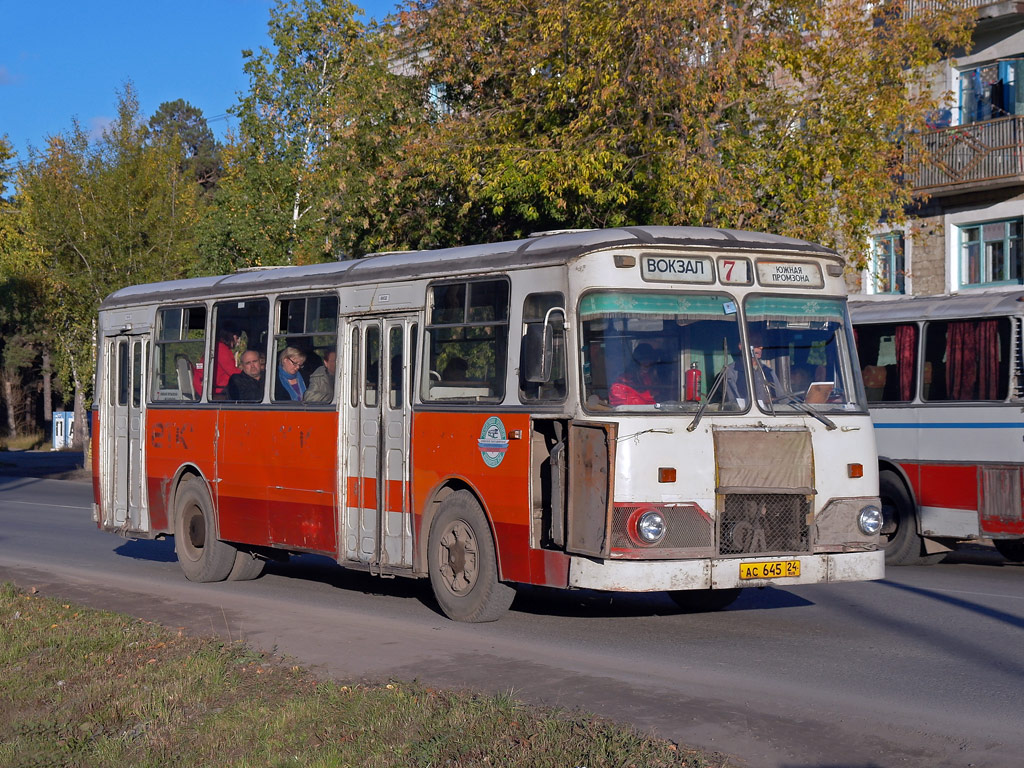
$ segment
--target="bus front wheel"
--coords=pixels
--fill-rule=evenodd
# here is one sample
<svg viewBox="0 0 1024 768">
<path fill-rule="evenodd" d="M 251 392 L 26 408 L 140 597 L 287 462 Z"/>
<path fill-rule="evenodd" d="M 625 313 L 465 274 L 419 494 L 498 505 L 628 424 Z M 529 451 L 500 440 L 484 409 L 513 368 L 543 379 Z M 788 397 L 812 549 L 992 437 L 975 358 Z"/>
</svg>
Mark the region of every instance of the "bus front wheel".
<svg viewBox="0 0 1024 768">
<path fill-rule="evenodd" d="M 885 561 L 887 565 L 930 565 L 942 560 L 946 553 L 941 553 L 928 555 L 924 554 L 924 542 L 917 532 L 915 506 L 899 476 L 892 471 L 884 470 L 879 473 L 879 488 L 883 518 L 883 526 L 881 531 L 885 552 Z"/>
<path fill-rule="evenodd" d="M 216 527 L 212 502 L 204 484 L 196 478 L 187 478 L 180 486 L 176 499 L 175 532 L 175 551 L 180 565 L 187 579 L 198 582 L 213 582 L 226 580 L 235 563 L 236 550 L 230 545 L 215 538 Z"/>
<path fill-rule="evenodd" d="M 428 570 L 433 593 L 444 614 L 454 621 L 478 623 L 497 620 L 510 606 L 515 595 L 515 588 L 499 581 L 494 544 L 485 515 L 473 495 L 464 489 L 453 493 L 445 499 L 431 524 L 428 540 Z"/>
</svg>

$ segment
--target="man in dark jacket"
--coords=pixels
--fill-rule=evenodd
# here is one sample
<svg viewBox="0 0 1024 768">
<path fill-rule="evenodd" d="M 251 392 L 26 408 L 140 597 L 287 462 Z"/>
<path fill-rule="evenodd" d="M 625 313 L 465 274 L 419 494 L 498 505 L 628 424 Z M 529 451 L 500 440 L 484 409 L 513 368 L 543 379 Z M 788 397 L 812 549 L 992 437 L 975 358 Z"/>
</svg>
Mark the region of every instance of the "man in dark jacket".
<svg viewBox="0 0 1024 768">
<path fill-rule="evenodd" d="M 265 375 L 260 366 L 260 355 L 256 350 L 250 349 L 242 353 L 240 361 L 242 372 L 234 374 L 230 377 L 227 386 L 227 396 L 229 400 L 240 401 L 257 402 L 262 400 L 265 388 Z"/>
</svg>

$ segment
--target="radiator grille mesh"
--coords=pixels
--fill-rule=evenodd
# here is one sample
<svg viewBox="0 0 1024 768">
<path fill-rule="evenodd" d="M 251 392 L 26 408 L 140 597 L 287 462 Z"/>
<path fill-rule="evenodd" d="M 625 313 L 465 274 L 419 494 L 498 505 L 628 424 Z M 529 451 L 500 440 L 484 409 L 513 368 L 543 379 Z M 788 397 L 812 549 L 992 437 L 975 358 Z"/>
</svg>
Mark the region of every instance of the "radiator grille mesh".
<svg viewBox="0 0 1024 768">
<path fill-rule="evenodd" d="M 793 552 L 806 552 L 810 550 L 809 531 L 806 521 L 810 505 L 806 496 L 787 494 L 728 494 L 724 497 L 724 506 L 719 527 L 719 555 L 775 554 Z"/>
</svg>

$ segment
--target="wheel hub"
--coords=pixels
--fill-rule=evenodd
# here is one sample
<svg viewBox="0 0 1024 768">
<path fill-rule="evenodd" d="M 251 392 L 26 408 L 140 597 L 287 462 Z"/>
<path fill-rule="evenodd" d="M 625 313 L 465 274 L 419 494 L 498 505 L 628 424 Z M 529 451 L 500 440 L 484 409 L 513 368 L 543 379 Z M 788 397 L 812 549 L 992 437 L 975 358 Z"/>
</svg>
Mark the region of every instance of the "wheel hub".
<svg viewBox="0 0 1024 768">
<path fill-rule="evenodd" d="M 449 590 L 456 595 L 465 594 L 472 589 L 478 576 L 477 563 L 477 544 L 472 529 L 463 521 L 454 521 L 440 541 L 440 553 L 441 573 Z"/>
</svg>

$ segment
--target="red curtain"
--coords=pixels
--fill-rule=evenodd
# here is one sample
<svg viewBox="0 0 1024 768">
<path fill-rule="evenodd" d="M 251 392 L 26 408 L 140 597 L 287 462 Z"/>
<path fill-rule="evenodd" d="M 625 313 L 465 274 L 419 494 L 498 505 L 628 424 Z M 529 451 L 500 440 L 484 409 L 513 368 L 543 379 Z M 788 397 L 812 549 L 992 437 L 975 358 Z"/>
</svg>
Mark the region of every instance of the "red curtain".
<svg viewBox="0 0 1024 768">
<path fill-rule="evenodd" d="M 998 320 L 993 320 L 952 322 L 948 324 L 946 342 L 946 374 L 947 396 L 954 400 L 992 400 L 997 398 L 998 388 L 999 352 Z"/>
<path fill-rule="evenodd" d="M 896 329 L 895 339 L 897 362 L 897 368 L 899 379 L 899 400 L 904 401 L 910 401 L 914 395 L 912 390 L 915 361 L 916 339 L 916 325 L 898 325 Z"/>
</svg>

